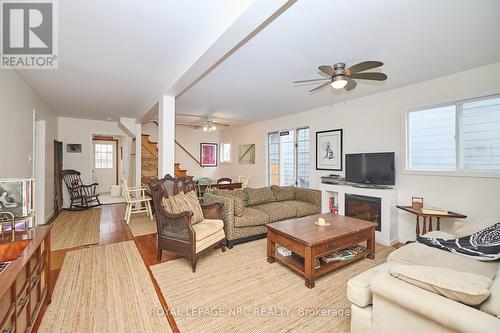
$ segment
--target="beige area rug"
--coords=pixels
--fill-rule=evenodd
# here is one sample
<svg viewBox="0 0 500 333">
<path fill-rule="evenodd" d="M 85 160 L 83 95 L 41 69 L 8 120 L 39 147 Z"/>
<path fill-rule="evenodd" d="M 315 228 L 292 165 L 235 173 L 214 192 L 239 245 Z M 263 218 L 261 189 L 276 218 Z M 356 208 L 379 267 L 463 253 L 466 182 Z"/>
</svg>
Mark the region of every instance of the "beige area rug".
<svg viewBox="0 0 500 333">
<path fill-rule="evenodd" d="M 287 331 L 300 332 L 350 332 L 350 303 L 346 296 L 346 286 L 349 279 L 373 266 L 383 263 L 393 248 L 376 244 L 376 260 L 364 259 L 322 276 L 315 281 L 316 285 L 312 290 L 305 287 L 303 277 L 277 262 L 270 264 L 266 261 L 266 239 L 239 245 L 223 253 L 219 250 L 211 253 L 199 259 L 196 273 L 192 274 L 190 264 L 184 258 L 152 266 L 151 269 L 158 283 L 181 332 L 283 332 Z M 313 310 L 322 310 L 330 312 L 317 313 Z"/>
<path fill-rule="evenodd" d="M 152 315 L 152 313 L 162 313 L 161 305 L 146 267 L 134 242 L 127 241 L 113 244 L 82 249 L 69 252 L 66 256 L 53 294 L 52 301 L 43 318 L 39 332 L 172 332 L 165 315 Z"/>
<path fill-rule="evenodd" d="M 63 211 L 56 219 L 53 223 L 53 227 L 51 231 L 51 250 L 54 251 L 68 248 L 72 248 L 87 245 L 99 243 L 99 233 L 101 209 L 99 208 L 93 208 L 81 211 Z"/>
<path fill-rule="evenodd" d="M 130 221 L 128 225 L 134 237 L 150 234 L 155 234 L 157 231 L 156 223 L 154 219 L 152 220 L 144 213 L 142 214 L 132 214 Z"/>
</svg>

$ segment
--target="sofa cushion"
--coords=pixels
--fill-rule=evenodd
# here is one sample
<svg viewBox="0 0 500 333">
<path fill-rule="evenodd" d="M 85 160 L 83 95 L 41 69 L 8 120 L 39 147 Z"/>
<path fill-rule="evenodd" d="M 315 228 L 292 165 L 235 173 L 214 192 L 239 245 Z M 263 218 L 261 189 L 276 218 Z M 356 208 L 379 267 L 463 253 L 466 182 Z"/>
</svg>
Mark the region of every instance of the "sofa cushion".
<svg viewBox="0 0 500 333">
<path fill-rule="evenodd" d="M 447 268 L 463 272 L 472 272 L 476 274 L 482 275 L 491 279 L 495 276 L 498 266 L 498 262 L 483 262 L 479 261 L 449 252 L 430 247 L 420 243 L 410 243 L 392 252 L 388 257 L 387 261 L 396 261 L 405 264 L 412 264 Z"/>
<path fill-rule="evenodd" d="M 219 195 L 226 196 L 230 197 L 234 199 L 234 214 L 237 216 L 242 216 L 243 214 L 243 209 L 246 205 L 247 199 L 247 195 L 244 190 L 239 189 L 233 190 L 223 189 L 225 190 L 216 190 L 213 194 Z"/>
<path fill-rule="evenodd" d="M 495 278 L 492 285 L 490 289 L 490 297 L 486 301 L 481 304 L 480 310 L 495 316 L 500 319 L 500 265 L 499 266 Z"/>
<path fill-rule="evenodd" d="M 264 225 L 270 222 L 270 217 L 263 211 L 256 209 L 252 207 L 245 207 L 243 211 L 243 216 L 235 216 L 234 223 L 235 227 L 242 227 L 255 226 Z"/>
<path fill-rule="evenodd" d="M 441 231 L 431 231 L 421 236 L 431 238 L 450 239 L 456 239 L 457 237 L 453 234 Z"/>
<path fill-rule="evenodd" d="M 265 212 L 270 218 L 270 222 L 274 222 L 296 217 L 295 209 L 291 209 L 291 207 L 281 202 L 273 202 L 252 206 L 252 208 Z"/>
<path fill-rule="evenodd" d="M 391 275 L 401 280 L 453 300 L 469 305 L 477 305 L 481 303 L 490 296 L 490 290 L 492 280 L 484 276 L 466 272 L 461 272 L 447 268 L 433 267 L 418 265 L 397 265 L 390 268 Z"/>
<path fill-rule="evenodd" d="M 292 186 L 278 186 L 274 185 L 270 187 L 275 197 L 276 201 L 294 200 L 295 198 L 295 188 Z"/>
<path fill-rule="evenodd" d="M 483 219 L 485 220 L 480 220 L 473 223 L 468 223 L 463 226 L 464 227 L 458 228 L 455 232 L 455 236 L 456 234 L 457 238 L 468 236 L 492 226 L 498 222 L 498 220 L 492 219 Z"/>
<path fill-rule="evenodd" d="M 353 303 L 360 307 L 365 307 L 371 304 L 373 297 L 370 286 L 370 280 L 372 276 L 381 272 L 388 272 L 389 268 L 394 265 L 398 265 L 398 263 L 393 263 L 387 262 L 380 265 L 374 267 L 365 271 L 350 279 L 347 283 L 347 298 Z"/>
<path fill-rule="evenodd" d="M 223 230 L 224 224 L 223 220 L 217 219 L 204 219 L 204 220 L 194 225 L 193 226 L 194 231 L 195 233 L 196 241 L 199 241 L 212 235 L 220 230 Z"/>
<path fill-rule="evenodd" d="M 245 188 L 244 191 L 245 191 L 247 200 L 248 206 L 252 206 L 275 201 L 275 199 L 274 195 L 272 191 L 269 187 L 264 187 L 262 188 L 258 188 L 254 189 L 250 188 Z"/>
<path fill-rule="evenodd" d="M 297 217 L 301 217 L 315 214 L 319 214 L 321 211 L 320 207 L 307 202 L 300 201 L 294 200 L 289 200 L 280 202 L 289 206 L 294 210 L 296 218 Z"/>
</svg>

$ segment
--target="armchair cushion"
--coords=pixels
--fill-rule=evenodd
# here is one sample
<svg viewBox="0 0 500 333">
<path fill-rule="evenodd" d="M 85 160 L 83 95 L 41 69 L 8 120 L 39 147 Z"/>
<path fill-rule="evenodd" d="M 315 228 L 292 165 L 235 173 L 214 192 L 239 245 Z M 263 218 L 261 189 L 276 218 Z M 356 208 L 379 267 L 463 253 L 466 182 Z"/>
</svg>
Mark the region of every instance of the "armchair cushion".
<svg viewBox="0 0 500 333">
<path fill-rule="evenodd" d="M 381 272 L 388 272 L 389 268 L 396 264 L 387 262 L 380 265 L 374 267 L 365 271 L 350 279 L 347 283 L 347 296 L 350 301 L 360 307 L 365 307 L 372 304 L 372 292 L 370 286 L 370 281 L 371 277 Z"/>
<path fill-rule="evenodd" d="M 265 187 L 261 188 L 245 188 L 244 190 L 247 195 L 247 201 L 249 206 L 252 206 L 270 202 L 274 202 L 276 200 L 272 191 L 269 187 Z"/>
<path fill-rule="evenodd" d="M 225 234 L 223 228 L 224 224 L 222 220 L 214 219 L 206 219 L 192 226 L 195 233 L 196 249 L 196 253 L 197 253 L 225 238 Z"/>
<path fill-rule="evenodd" d="M 272 184 L 271 189 L 277 201 L 294 200 L 295 198 L 295 188 L 292 186 L 279 186 L 273 185 Z"/>
<path fill-rule="evenodd" d="M 391 275 L 406 282 L 453 300 L 469 305 L 477 305 L 481 303 L 490 296 L 490 288 L 492 284 L 492 280 L 484 276 L 466 272 L 461 272 L 446 268 L 422 266 L 420 265 L 396 265 L 390 269 Z"/>
<path fill-rule="evenodd" d="M 500 319 L 500 266 L 499 266 L 494 280 L 490 290 L 491 295 L 486 301 L 481 304 L 480 310 L 495 316 Z"/>
<path fill-rule="evenodd" d="M 187 193 L 186 193 L 184 198 L 188 206 L 190 211 L 193 212 L 193 223 L 197 223 L 201 222 L 204 218 L 203 212 L 200 203 L 194 190 L 192 190 Z"/>
</svg>

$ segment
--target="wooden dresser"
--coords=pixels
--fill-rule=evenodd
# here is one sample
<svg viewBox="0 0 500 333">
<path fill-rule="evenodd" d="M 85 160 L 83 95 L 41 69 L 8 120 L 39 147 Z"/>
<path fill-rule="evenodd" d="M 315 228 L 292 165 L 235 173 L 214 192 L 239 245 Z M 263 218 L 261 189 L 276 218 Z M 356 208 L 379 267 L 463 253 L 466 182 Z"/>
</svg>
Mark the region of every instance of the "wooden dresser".
<svg viewBox="0 0 500 333">
<path fill-rule="evenodd" d="M 15 252 L 26 246 L 15 260 L 10 262 L 0 274 L 0 333 L 22 333 L 31 331 L 42 306 L 43 302 L 50 303 L 51 298 L 49 285 L 50 253 L 50 232 L 51 226 L 39 226 L 21 235 L 17 235 L 15 240 L 0 239 L 0 257 L 4 256 L 11 250 Z"/>
</svg>

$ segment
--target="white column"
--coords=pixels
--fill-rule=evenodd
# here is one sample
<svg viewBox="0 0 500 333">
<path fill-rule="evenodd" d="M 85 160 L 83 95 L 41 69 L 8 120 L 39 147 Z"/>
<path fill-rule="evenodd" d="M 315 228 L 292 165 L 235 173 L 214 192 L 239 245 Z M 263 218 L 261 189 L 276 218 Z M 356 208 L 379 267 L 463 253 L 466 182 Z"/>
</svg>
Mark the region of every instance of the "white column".
<svg viewBox="0 0 500 333">
<path fill-rule="evenodd" d="M 141 178 L 142 154 L 141 150 L 142 146 L 142 126 L 139 122 L 137 125 L 136 123 L 135 134 L 135 172 L 135 182 L 134 186 L 139 187 L 141 186 Z"/>
<path fill-rule="evenodd" d="M 158 151 L 159 149 L 158 170 L 158 178 L 162 178 L 167 174 L 169 174 L 175 178 L 174 171 L 175 137 L 175 97 L 172 96 L 162 95 L 159 102 L 159 144 Z"/>
</svg>

